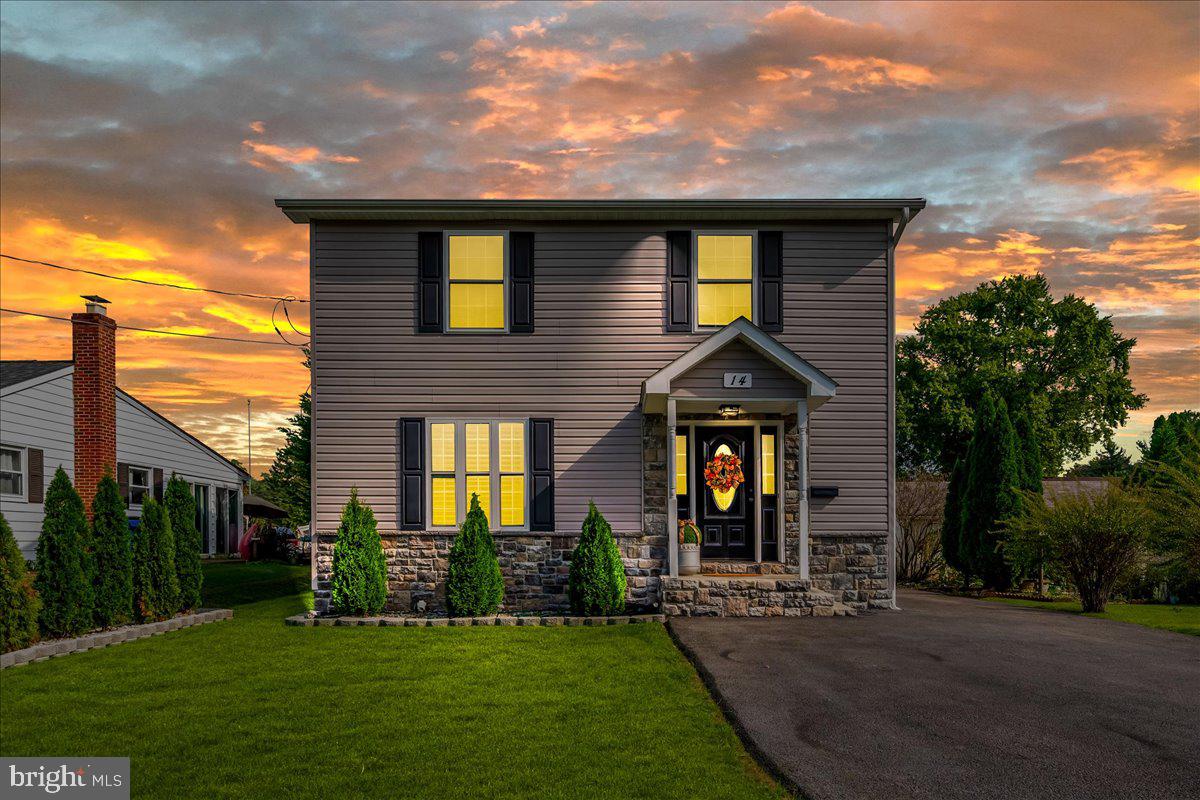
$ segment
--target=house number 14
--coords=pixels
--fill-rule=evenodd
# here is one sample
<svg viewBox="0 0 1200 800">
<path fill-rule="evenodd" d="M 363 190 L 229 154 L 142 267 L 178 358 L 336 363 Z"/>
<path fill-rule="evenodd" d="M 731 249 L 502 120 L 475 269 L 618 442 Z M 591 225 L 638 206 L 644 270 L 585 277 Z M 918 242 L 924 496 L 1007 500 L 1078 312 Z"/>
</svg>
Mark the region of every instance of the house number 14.
<svg viewBox="0 0 1200 800">
<path fill-rule="evenodd" d="M 724 388 L 752 388 L 752 373 L 726 372 L 723 377 L 723 384 Z"/>
</svg>

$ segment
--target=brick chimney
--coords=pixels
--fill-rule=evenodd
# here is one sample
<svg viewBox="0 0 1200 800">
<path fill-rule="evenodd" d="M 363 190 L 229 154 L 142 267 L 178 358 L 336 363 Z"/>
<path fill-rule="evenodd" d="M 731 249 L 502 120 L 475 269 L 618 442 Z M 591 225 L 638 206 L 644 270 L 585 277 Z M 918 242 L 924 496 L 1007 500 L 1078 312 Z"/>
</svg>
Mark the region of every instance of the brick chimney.
<svg viewBox="0 0 1200 800">
<path fill-rule="evenodd" d="M 73 379 L 75 444 L 74 461 L 74 483 L 91 517 L 91 506 L 99 481 L 106 471 L 116 472 L 115 347 L 116 322 L 106 314 L 109 300 L 94 295 L 82 297 L 87 301 L 85 312 L 72 314 L 74 371 Z"/>
</svg>

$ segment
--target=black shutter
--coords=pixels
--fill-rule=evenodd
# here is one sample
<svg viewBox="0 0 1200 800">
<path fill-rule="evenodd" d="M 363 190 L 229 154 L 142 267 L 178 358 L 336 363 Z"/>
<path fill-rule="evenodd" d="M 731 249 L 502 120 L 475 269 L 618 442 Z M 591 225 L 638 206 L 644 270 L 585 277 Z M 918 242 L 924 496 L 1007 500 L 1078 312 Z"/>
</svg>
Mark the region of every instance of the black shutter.
<svg viewBox="0 0 1200 800">
<path fill-rule="evenodd" d="M 424 530 L 424 522 L 424 418 L 403 418 L 398 423 L 397 442 L 398 485 L 397 490 L 397 527 L 402 530 Z"/>
<path fill-rule="evenodd" d="M 666 233 L 667 241 L 667 293 L 665 329 L 668 332 L 691 332 L 691 231 L 670 231 Z"/>
<path fill-rule="evenodd" d="M 531 419 L 529 423 L 529 446 L 531 473 L 530 496 L 530 531 L 555 531 L 554 512 L 554 419 Z"/>
<path fill-rule="evenodd" d="M 418 333 L 441 333 L 443 329 L 442 275 L 443 271 L 442 246 L 443 241 L 442 232 L 418 232 L 418 275 L 416 319 Z"/>
<path fill-rule="evenodd" d="M 783 331 L 782 267 L 783 253 L 781 232 L 760 231 L 758 235 L 759 249 L 759 327 L 766 332 L 778 333 Z"/>
<path fill-rule="evenodd" d="M 515 333 L 532 333 L 534 329 L 534 234 L 530 232 L 509 232 L 510 260 L 510 318 L 509 331 Z"/>
<path fill-rule="evenodd" d="M 165 478 L 163 469 L 157 468 L 153 468 L 153 486 L 154 498 L 160 502 L 164 499 L 165 488 L 164 484 Z"/>
<path fill-rule="evenodd" d="M 124 463 L 117 463 L 117 479 L 121 497 L 128 507 L 130 498 L 129 483 L 129 465 Z"/>
<path fill-rule="evenodd" d="M 27 503 L 44 503 L 44 453 L 42 449 L 28 448 L 27 453 L 28 478 L 27 495 Z"/>
</svg>

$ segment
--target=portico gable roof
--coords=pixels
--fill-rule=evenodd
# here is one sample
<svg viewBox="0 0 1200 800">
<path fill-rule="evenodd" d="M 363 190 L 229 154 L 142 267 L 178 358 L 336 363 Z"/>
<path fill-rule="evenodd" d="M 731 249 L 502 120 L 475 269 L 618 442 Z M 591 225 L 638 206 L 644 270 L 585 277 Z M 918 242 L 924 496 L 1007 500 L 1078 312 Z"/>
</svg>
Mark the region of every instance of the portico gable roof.
<svg viewBox="0 0 1200 800">
<path fill-rule="evenodd" d="M 818 406 L 836 395 L 837 382 L 774 338 L 744 318 L 740 317 L 714 333 L 646 379 L 642 387 L 643 406 L 661 406 L 671 393 L 673 381 L 697 367 L 731 343 L 741 341 L 770 362 L 805 385 L 810 409 Z"/>
</svg>

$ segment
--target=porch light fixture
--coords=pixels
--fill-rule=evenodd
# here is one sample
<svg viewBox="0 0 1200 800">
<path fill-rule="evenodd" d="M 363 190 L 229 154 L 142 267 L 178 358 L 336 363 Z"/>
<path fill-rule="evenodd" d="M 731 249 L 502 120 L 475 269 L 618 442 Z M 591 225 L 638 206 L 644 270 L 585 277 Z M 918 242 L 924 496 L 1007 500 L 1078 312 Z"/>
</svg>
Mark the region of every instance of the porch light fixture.
<svg viewBox="0 0 1200 800">
<path fill-rule="evenodd" d="M 741 406 L 736 404 L 724 404 L 719 406 L 719 415 L 725 419 L 731 419 L 739 417 L 741 412 Z"/>
</svg>

